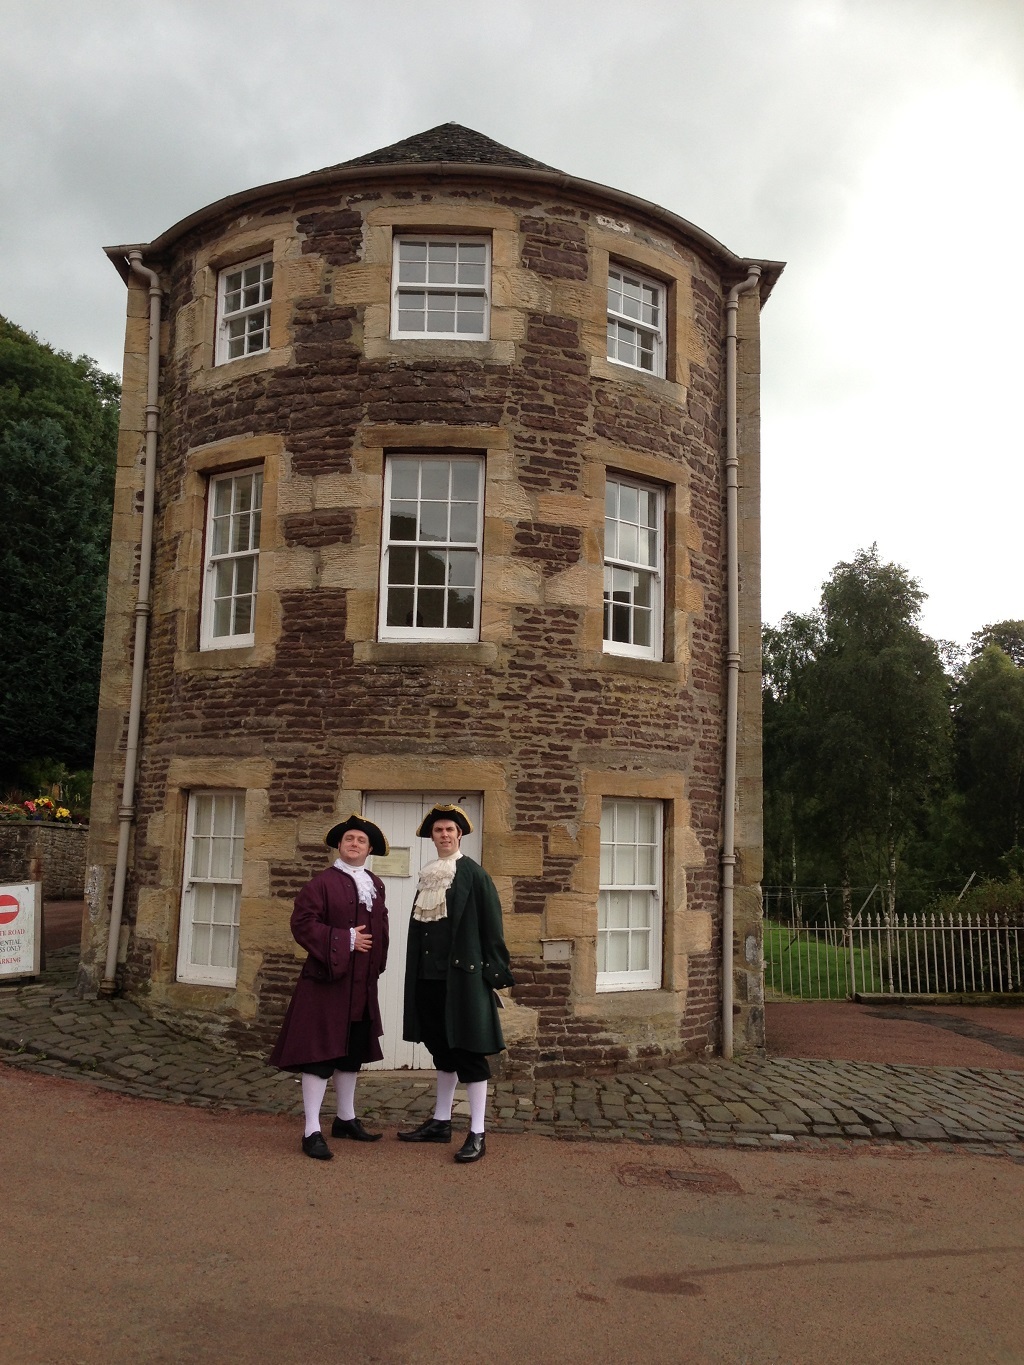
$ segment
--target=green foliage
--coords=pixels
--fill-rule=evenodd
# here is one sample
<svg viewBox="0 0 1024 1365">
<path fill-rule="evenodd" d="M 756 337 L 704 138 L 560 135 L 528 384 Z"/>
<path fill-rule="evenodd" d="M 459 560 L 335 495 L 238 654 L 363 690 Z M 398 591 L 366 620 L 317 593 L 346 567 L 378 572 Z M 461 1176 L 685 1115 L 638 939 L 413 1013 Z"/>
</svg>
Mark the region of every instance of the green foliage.
<svg viewBox="0 0 1024 1365">
<path fill-rule="evenodd" d="M 116 452 L 119 384 L 115 376 L 102 373 L 91 359 L 58 353 L 0 317 L 0 522 L 6 531 L 0 547 L 0 637 L 4 642 L 4 666 L 0 676 L 0 779 L 23 782 L 25 765 L 44 757 L 80 770 L 92 762 L 103 630 L 107 560 Z"/>
<path fill-rule="evenodd" d="M 1024 668 L 1024 620 L 1013 620 L 986 625 L 982 630 L 974 633 L 971 638 L 971 657 L 978 657 L 988 646 L 995 646 L 1008 656 L 1018 668 Z"/>
<path fill-rule="evenodd" d="M 765 751 L 766 880 L 772 883 L 883 884 L 891 904 L 905 853 L 926 826 L 930 812 L 948 774 L 951 754 L 949 687 L 935 642 L 924 636 L 916 624 L 924 594 L 901 566 L 882 563 L 874 547 L 837 566 L 823 587 L 819 609 L 810 617 L 787 616 L 778 628 L 765 631 L 764 745 Z"/>
<path fill-rule="evenodd" d="M 1020 848 L 1024 834 L 1024 669 L 996 643 L 983 644 L 966 669 L 957 688 L 955 714 L 957 740 L 957 773 L 964 803 L 965 841 L 977 871 L 996 876 L 1020 861 Z"/>
<path fill-rule="evenodd" d="M 69 808 L 76 819 L 87 820 L 90 808 L 93 777 L 92 769 L 69 770 L 64 763 L 51 759 L 29 760 L 20 767 L 21 792 L 13 795 L 15 800 L 25 800 L 31 792 L 45 793 Z"/>
<path fill-rule="evenodd" d="M 895 909 L 897 880 L 904 908 L 1019 913 L 1024 874 L 1024 620 L 991 623 L 973 635 L 970 650 L 929 639 L 917 627 L 923 592 L 902 567 L 881 562 L 874 547 L 835 568 L 823 587 L 818 610 L 806 616 L 790 614 L 763 632 L 763 687 L 766 884 L 792 887 L 795 901 L 803 903 L 811 887 L 836 887 L 851 910 L 854 885 L 881 887 L 877 909 Z M 960 903 L 946 893 L 960 890 L 971 872 L 983 878 Z"/>
<path fill-rule="evenodd" d="M 938 898 L 933 907 L 933 912 L 946 918 L 953 918 L 957 915 L 1005 916 L 1011 923 L 1024 923 L 1024 883 L 1019 874 L 1010 876 L 1007 881 L 988 881 L 972 884 L 961 896 L 948 895 Z"/>
</svg>

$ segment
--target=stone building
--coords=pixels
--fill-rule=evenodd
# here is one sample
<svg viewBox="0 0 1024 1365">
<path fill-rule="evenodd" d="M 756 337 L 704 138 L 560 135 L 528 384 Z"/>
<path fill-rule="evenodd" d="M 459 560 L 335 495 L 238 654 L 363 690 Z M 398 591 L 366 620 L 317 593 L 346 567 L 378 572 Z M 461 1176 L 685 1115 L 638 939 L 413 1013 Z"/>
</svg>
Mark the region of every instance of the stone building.
<svg viewBox="0 0 1024 1365">
<path fill-rule="evenodd" d="M 108 250 L 129 291 L 123 404 L 83 945 L 82 987 L 125 990 L 153 1011 L 203 1019 L 243 1045 L 260 1046 L 275 1032 L 299 964 L 288 921 L 294 893 L 327 859 L 323 834 L 338 817 L 362 809 L 388 832 L 392 954 L 385 980 L 386 1066 L 429 1065 L 421 1050 L 401 1042 L 400 995 L 405 932 L 418 865 L 433 848 L 413 836 L 422 811 L 441 798 L 469 809 L 477 830 L 467 843 L 498 884 L 517 982 L 504 1015 L 511 1068 L 556 1074 L 760 1045 L 759 313 L 782 265 L 740 258 L 669 210 L 546 166 L 453 123 L 340 165 L 233 195 L 191 215 L 148 244 Z"/>
</svg>

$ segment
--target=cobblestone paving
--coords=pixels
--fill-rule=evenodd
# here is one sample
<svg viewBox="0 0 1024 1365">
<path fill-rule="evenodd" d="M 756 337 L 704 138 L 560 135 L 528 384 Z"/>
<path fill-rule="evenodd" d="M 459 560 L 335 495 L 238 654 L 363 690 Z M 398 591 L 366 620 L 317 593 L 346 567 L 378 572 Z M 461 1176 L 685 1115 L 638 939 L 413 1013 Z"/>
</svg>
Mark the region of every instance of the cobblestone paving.
<svg viewBox="0 0 1024 1365">
<path fill-rule="evenodd" d="M 1024 1162 L 1024 1073 L 972 1068 L 934 1068 L 839 1061 L 748 1058 L 727 1063 L 716 1059 L 609 1077 L 499 1082 L 493 1087 L 489 1125 L 494 1130 L 593 1140 L 623 1139 L 759 1147 L 875 1142 L 1012 1154 Z M 156 1021 L 128 1000 L 80 998 L 74 993 L 75 949 L 51 953 L 47 972 L 38 982 L 0 986 L 0 1061 L 34 1071 L 75 1078 L 132 1096 L 193 1105 L 277 1113 L 301 1113 L 299 1084 L 295 1076 L 270 1069 L 260 1057 L 242 1056 Z M 363 1118 L 389 1127 L 418 1121 L 431 1112 L 433 1085 L 431 1074 L 368 1072 L 361 1077 L 358 1098 Z M 463 1101 L 455 1106 L 456 1121 L 469 1115 Z"/>
</svg>

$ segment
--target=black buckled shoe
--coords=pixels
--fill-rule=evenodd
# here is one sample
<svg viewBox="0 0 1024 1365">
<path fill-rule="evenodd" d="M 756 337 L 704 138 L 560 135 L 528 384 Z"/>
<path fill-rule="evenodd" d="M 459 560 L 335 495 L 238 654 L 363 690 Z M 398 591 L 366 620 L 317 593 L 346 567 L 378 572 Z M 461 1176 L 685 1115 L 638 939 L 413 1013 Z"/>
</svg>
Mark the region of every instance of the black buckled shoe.
<svg viewBox="0 0 1024 1365">
<path fill-rule="evenodd" d="M 409 1142 L 432 1143 L 450 1143 L 452 1135 L 451 1121 L 442 1121 L 430 1118 L 410 1132 L 398 1132 L 399 1140 Z"/>
<path fill-rule="evenodd" d="M 322 1132 L 318 1131 L 302 1138 L 302 1150 L 310 1158 L 327 1161 L 333 1159 L 333 1154 L 323 1138 Z"/>
<path fill-rule="evenodd" d="M 485 1153 L 485 1134 L 469 1132 L 463 1145 L 454 1156 L 455 1161 L 463 1164 L 476 1161 L 482 1158 Z"/>
<path fill-rule="evenodd" d="M 332 1138 L 347 1138 L 362 1142 L 375 1142 L 382 1137 L 382 1133 L 371 1133 L 366 1130 L 358 1117 L 348 1121 L 335 1116 L 332 1125 Z"/>
</svg>

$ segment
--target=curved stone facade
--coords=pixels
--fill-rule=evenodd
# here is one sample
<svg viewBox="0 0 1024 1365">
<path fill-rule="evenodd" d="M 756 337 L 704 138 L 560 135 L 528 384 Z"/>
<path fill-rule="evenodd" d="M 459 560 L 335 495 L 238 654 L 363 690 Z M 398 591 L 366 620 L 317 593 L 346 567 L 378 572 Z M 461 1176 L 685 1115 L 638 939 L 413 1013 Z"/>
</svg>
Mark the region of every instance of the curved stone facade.
<svg viewBox="0 0 1024 1365">
<path fill-rule="evenodd" d="M 287 923 L 294 893 L 324 860 L 323 833 L 337 816 L 390 793 L 473 793 L 482 809 L 482 859 L 499 888 L 518 982 L 505 1016 L 511 1065 L 556 1073 L 712 1050 L 718 1039 L 721 987 L 719 857 L 722 814 L 725 627 L 723 445 L 723 302 L 748 265 L 667 212 L 547 169 L 467 133 L 451 157 L 425 162 L 413 138 L 396 159 L 370 158 L 213 205 L 142 250 L 166 289 L 153 594 L 133 849 L 121 944 L 125 988 L 162 1010 L 218 1013 L 253 1043 L 274 1034 L 298 966 Z M 380 638 L 386 465 L 448 459 L 482 469 L 482 529 L 475 638 Z M 93 977 L 105 951 L 129 681 L 145 423 L 146 286 L 130 275 L 123 422 L 92 830 L 93 896 L 83 962 Z M 737 1048 L 761 1044 L 759 898 L 758 312 L 779 268 L 765 263 L 761 292 L 741 296 L 739 357 L 742 646 L 736 945 Z M 236 979 L 229 985 L 182 981 L 178 960 L 189 793 L 245 793 Z M 640 949 L 654 952 L 655 981 L 601 975 L 598 962 L 602 813 L 613 801 L 646 803 L 662 823 L 654 923 Z M 486 242 L 490 266 L 486 339 L 393 336 L 394 240 L 400 236 Z M 219 649 L 203 638 L 202 585 L 209 555 L 211 481 L 252 469 L 263 473 L 262 524 L 252 642 Z M 608 646 L 604 606 L 606 489 L 617 482 L 653 492 L 659 514 L 661 623 L 649 657 Z M 608 271 L 632 271 L 655 284 L 664 308 L 663 377 L 607 359 Z M 217 364 L 218 278 L 238 262 L 273 260 L 268 349 Z"/>
</svg>

